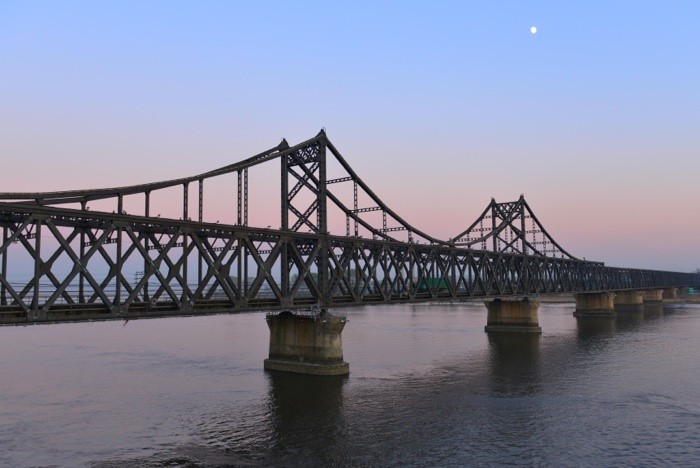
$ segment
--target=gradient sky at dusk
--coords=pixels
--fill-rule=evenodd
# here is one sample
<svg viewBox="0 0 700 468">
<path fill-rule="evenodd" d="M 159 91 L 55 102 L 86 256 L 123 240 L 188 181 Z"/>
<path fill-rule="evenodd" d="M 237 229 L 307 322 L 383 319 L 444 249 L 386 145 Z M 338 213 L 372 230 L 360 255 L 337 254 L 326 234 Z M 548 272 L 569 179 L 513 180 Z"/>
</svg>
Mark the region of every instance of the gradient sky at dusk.
<svg viewBox="0 0 700 468">
<path fill-rule="evenodd" d="M 384 201 L 412 224 L 444 239 L 469 226 L 494 196 L 499 201 L 516 200 L 521 192 L 555 239 L 574 255 L 611 265 L 689 271 L 700 265 L 700 1 L 473 2 L 314 2 L 304 1 L 272 2 L 41 2 L 0 0 L 0 122 L 1 192 L 116 186 L 186 176 L 229 164 L 278 144 L 283 136 L 292 144 L 314 136 L 322 127 L 353 168 Z M 278 198 L 279 180 L 262 181 Z"/>
</svg>

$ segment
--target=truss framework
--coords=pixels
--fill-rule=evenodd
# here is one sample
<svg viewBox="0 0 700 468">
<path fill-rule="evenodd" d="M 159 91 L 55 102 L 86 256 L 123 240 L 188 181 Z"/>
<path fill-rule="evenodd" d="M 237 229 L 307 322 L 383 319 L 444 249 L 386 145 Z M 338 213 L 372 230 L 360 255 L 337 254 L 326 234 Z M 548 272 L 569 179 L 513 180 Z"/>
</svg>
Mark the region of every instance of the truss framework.
<svg viewBox="0 0 700 468">
<path fill-rule="evenodd" d="M 141 317 L 302 308 L 318 305 L 324 308 L 361 304 L 411 302 L 497 296 L 525 296 L 550 293 L 611 291 L 693 285 L 700 281 L 698 275 L 693 274 L 606 267 L 602 264 L 578 260 L 473 250 L 457 247 L 341 237 L 319 234 L 169 220 L 154 220 L 130 215 L 113 215 L 44 207 L 19 207 L 0 203 L 0 224 L 3 234 L 0 250 L 0 324 L 14 324 Z M 33 273 L 25 282 L 7 282 L 7 266 L 20 254 L 33 260 Z M 131 282 L 124 271 L 129 262 L 146 265 L 143 275 Z M 201 274 L 186 267 L 202 262 Z"/>
<path fill-rule="evenodd" d="M 590 292 L 700 285 L 700 275 L 657 271 L 605 267 L 602 263 L 579 260 L 567 253 L 547 232 L 522 197 L 516 202 L 491 203 L 474 224 L 450 241 L 441 241 L 415 228 L 388 207 L 352 169 L 322 131 L 315 137 L 292 147 L 284 140 L 277 146 L 245 160 L 192 177 L 124 187 L 40 193 L 0 193 L 0 324 L 15 324 L 301 308 L 317 305 L 323 308 L 360 304 L 428 301 L 438 299 L 458 300 L 478 297 L 515 296 L 564 292 Z M 249 168 L 280 159 L 280 229 L 249 227 Z M 206 181 L 229 174 L 235 175 L 234 225 L 204 221 Z M 152 194 L 173 187 L 183 190 L 180 219 L 153 217 Z M 331 209 L 345 217 L 345 235 L 329 234 L 329 213 Z M 126 214 L 123 200 L 129 196 L 143 197 L 143 207 L 139 214 Z M 116 209 L 112 213 L 91 210 L 95 201 L 112 201 Z M 331 157 L 341 169 L 342 175 L 329 180 L 327 170 Z M 352 199 L 344 199 L 335 184 L 352 184 Z M 190 204 L 197 198 L 197 214 L 193 222 Z"/>
<path fill-rule="evenodd" d="M 451 243 L 452 245 L 498 252 L 559 258 L 576 259 L 558 244 L 546 230 L 534 214 L 522 195 L 517 201 L 513 202 L 498 203 L 493 199 L 477 220 L 464 231 L 457 235 Z"/>
</svg>

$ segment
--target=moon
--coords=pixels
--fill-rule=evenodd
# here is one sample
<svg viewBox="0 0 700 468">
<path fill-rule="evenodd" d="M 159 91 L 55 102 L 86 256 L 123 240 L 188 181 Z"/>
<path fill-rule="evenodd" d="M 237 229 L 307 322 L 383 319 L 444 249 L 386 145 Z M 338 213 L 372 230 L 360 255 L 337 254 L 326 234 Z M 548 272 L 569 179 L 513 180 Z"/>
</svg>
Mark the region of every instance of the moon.
<svg viewBox="0 0 700 468">
<path fill-rule="evenodd" d="M 530 29 L 531 34 L 533 34 L 533 35 L 537 33 L 537 27 L 535 26 L 531 26 Z"/>
</svg>

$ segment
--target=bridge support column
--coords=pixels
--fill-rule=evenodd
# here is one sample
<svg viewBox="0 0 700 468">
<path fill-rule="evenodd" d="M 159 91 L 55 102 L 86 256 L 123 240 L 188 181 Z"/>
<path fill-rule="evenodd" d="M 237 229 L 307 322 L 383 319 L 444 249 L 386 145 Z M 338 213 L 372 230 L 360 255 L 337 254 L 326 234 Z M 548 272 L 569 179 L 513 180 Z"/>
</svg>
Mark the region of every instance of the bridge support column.
<svg viewBox="0 0 700 468">
<path fill-rule="evenodd" d="M 264 369 L 269 370 L 320 375 L 345 375 L 349 373 L 349 364 L 343 361 L 342 339 L 341 334 L 346 322 L 346 317 L 334 316 L 324 312 L 316 315 L 297 315 L 288 311 L 284 311 L 278 314 L 269 314 L 266 319 L 270 332 L 269 358 L 264 361 Z"/>
<path fill-rule="evenodd" d="M 638 312 L 643 309 L 643 291 L 622 291 L 616 293 L 614 299 L 614 309 L 618 311 L 627 311 Z"/>
<path fill-rule="evenodd" d="M 615 317 L 616 313 L 614 309 L 614 302 L 615 294 L 604 292 L 602 293 L 581 293 L 575 295 L 576 305 L 576 309 L 573 314 L 576 317 Z"/>
<path fill-rule="evenodd" d="M 643 303 L 659 303 L 663 302 L 663 292 L 662 288 L 657 290 L 650 290 L 644 291 L 643 298 Z"/>
<path fill-rule="evenodd" d="M 676 299 L 678 296 L 678 289 L 676 288 L 665 288 L 662 293 L 662 297 L 664 300 L 669 299 Z"/>
<path fill-rule="evenodd" d="M 540 303 L 539 301 L 532 301 L 527 298 L 520 300 L 505 300 L 497 299 L 485 303 L 488 311 L 487 324 L 485 328 L 485 332 L 505 332 L 528 333 L 541 333 L 542 330 L 538 322 L 538 310 Z"/>
</svg>

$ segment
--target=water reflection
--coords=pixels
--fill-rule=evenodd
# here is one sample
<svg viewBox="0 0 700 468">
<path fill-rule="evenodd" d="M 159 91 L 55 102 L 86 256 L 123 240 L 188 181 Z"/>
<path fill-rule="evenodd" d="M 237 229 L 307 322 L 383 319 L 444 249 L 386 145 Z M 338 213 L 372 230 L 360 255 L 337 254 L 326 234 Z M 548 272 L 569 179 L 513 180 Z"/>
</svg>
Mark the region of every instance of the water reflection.
<svg viewBox="0 0 700 468">
<path fill-rule="evenodd" d="M 540 334 L 513 333 L 488 333 L 490 356 L 490 364 L 492 387 L 494 394 L 521 395 L 536 393 L 540 388 L 540 377 L 539 373 L 540 357 Z"/>
<path fill-rule="evenodd" d="M 664 307 L 663 303 L 658 303 L 654 304 L 645 304 L 644 307 L 643 314 L 645 319 L 657 319 L 663 317 L 664 313 Z"/>
<path fill-rule="evenodd" d="M 616 327 L 617 331 L 628 331 L 632 330 L 637 327 L 644 322 L 645 316 L 644 311 L 640 309 L 641 310 L 625 310 L 617 312 L 616 323 Z"/>
<path fill-rule="evenodd" d="M 615 333 L 616 329 L 616 317 L 576 317 L 577 327 L 577 335 L 579 339 L 585 339 L 597 337 L 603 335 L 607 335 Z"/>
<path fill-rule="evenodd" d="M 330 460 L 337 456 L 331 448 L 342 440 L 344 427 L 343 408 L 343 388 L 348 378 L 347 376 L 313 376 L 280 372 L 267 372 L 271 422 L 273 433 L 272 440 L 274 445 L 273 449 L 279 457 L 297 460 L 300 456 L 299 447 L 313 447 L 315 457 L 325 458 L 319 451 L 324 451 L 323 447 L 327 447 L 328 452 L 325 456 Z M 316 433 L 309 431 L 309 427 L 318 427 L 321 420 L 324 426 Z"/>
<path fill-rule="evenodd" d="M 697 364 L 700 305 L 675 305 L 663 310 L 664 319 L 652 321 L 582 318 L 572 321 L 572 306 L 551 306 L 540 316 L 544 335 L 484 334 L 484 307 L 430 307 L 408 310 L 402 306 L 370 307 L 355 313 L 344 340 L 354 371 L 347 379 L 263 372 L 260 364 L 267 351 L 265 324 L 258 315 L 165 320 L 160 324 L 179 340 L 153 340 L 154 328 L 139 334 L 139 328 L 92 324 L 88 334 L 83 325 L 0 330 L 4 376 L 0 384 L 0 466 L 393 466 L 499 466 L 505 463 L 541 466 L 658 465 L 661 459 L 670 465 L 699 466 L 693 448 L 697 447 Z M 191 335 L 193 323 L 207 339 L 185 348 L 178 337 Z M 643 316 L 661 313 L 647 307 Z"/>
<path fill-rule="evenodd" d="M 616 317 L 577 317 L 577 334 L 580 339 L 585 339 L 622 332 L 631 331 L 637 328 L 646 321 L 661 318 L 667 311 L 662 303 L 652 304 L 646 303 L 644 307 L 637 310 L 632 309 L 628 310 L 616 310 Z"/>
<path fill-rule="evenodd" d="M 662 304 L 662 312 L 664 316 L 674 315 L 677 311 L 685 309 L 688 305 L 678 304 Z"/>
</svg>

